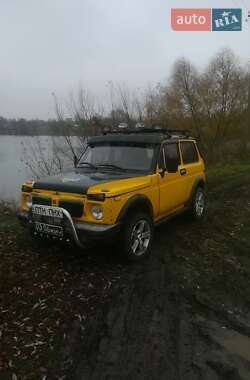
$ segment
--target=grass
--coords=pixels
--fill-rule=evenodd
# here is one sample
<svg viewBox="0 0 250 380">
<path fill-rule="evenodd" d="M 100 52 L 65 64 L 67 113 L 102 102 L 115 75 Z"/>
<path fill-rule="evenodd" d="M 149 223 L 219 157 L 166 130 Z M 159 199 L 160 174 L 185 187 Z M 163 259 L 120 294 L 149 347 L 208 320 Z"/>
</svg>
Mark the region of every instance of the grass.
<svg viewBox="0 0 250 380">
<path fill-rule="evenodd" d="M 222 165 L 222 164 L 215 165 L 209 168 L 207 173 L 209 179 L 223 179 L 223 177 L 227 176 L 231 176 L 239 174 L 249 173 L 250 171 L 250 162 L 246 161 L 247 162 L 235 162 L 230 164 L 226 164 Z"/>
<path fill-rule="evenodd" d="M 250 200 L 249 196 L 250 186 L 250 163 L 237 163 L 230 165 L 211 167 L 208 172 L 207 211 L 204 220 L 200 223 L 190 224 L 188 229 L 185 224 L 178 226 L 174 239 L 177 243 L 173 248 L 173 253 L 170 259 L 175 262 L 175 271 L 185 292 L 196 299 L 203 299 L 206 304 L 218 311 L 223 306 L 229 309 L 233 307 L 239 310 L 250 309 Z"/>
</svg>

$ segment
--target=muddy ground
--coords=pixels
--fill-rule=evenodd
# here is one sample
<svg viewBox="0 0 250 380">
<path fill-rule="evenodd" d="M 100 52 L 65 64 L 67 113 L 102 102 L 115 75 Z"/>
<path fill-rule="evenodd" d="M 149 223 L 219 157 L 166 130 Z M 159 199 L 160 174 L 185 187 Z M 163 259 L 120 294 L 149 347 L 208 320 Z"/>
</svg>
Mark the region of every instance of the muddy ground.
<svg viewBox="0 0 250 380">
<path fill-rule="evenodd" d="M 190 222 L 184 215 L 156 229 L 154 248 L 151 257 L 137 264 L 127 264 L 112 247 L 101 247 L 84 253 L 72 247 L 53 247 L 33 241 L 17 223 L 12 214 L 3 210 L 0 217 L 0 380 L 41 379 L 89 380 L 110 379 L 189 380 L 250 379 L 250 165 L 242 164 L 229 167 L 214 168 L 209 173 L 207 214 L 201 223 Z"/>
</svg>

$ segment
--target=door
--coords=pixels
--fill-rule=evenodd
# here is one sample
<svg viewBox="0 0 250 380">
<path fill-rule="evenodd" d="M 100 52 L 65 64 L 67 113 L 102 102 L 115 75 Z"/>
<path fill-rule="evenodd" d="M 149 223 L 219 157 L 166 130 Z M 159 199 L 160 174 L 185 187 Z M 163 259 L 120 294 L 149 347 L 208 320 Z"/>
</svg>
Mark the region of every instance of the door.
<svg viewBox="0 0 250 380">
<path fill-rule="evenodd" d="M 189 201 L 191 193 L 194 183 L 196 179 L 199 175 L 203 176 L 204 174 L 203 169 L 203 164 L 202 160 L 199 159 L 199 156 L 197 151 L 196 144 L 192 141 L 182 141 L 180 144 L 181 153 L 183 165 L 183 169 L 187 172 L 186 173 L 185 177 L 186 185 L 185 201 Z"/>
<path fill-rule="evenodd" d="M 159 172 L 159 207 L 159 216 L 162 217 L 183 207 L 185 200 L 185 196 L 187 191 L 186 186 L 185 176 L 186 174 L 185 169 L 181 165 L 179 146 L 179 142 L 171 142 L 163 144 L 160 155 L 159 165 L 159 169 L 164 169 L 165 171 L 163 177 Z M 178 166 L 176 173 L 168 173 L 168 166 L 171 167 L 171 161 L 177 161 Z"/>
</svg>

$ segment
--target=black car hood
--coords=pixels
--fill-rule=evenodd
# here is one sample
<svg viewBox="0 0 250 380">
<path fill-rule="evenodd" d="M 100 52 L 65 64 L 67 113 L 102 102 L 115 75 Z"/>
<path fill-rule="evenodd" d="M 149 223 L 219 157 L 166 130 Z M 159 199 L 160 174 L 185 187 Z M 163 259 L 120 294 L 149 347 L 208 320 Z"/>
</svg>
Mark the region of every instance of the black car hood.
<svg viewBox="0 0 250 380">
<path fill-rule="evenodd" d="M 59 175 L 47 177 L 37 181 L 34 183 L 33 188 L 36 189 L 56 191 L 73 193 L 77 193 L 86 194 L 89 188 L 100 183 L 110 182 L 111 181 L 125 179 L 135 176 L 128 173 L 111 172 L 111 171 L 100 172 L 96 171 L 92 172 L 87 171 L 86 169 L 77 168 L 73 170 L 63 173 Z"/>
</svg>

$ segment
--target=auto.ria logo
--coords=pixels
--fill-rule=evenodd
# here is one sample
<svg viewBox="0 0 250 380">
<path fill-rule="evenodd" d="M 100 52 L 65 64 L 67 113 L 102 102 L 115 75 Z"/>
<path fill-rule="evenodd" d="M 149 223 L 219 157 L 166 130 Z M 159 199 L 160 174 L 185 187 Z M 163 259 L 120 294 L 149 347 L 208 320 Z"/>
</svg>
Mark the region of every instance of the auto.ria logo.
<svg viewBox="0 0 250 380">
<path fill-rule="evenodd" d="M 171 8 L 171 26 L 174 31 L 198 31 L 209 32 L 214 31 L 242 31 L 242 9 L 236 8 L 225 9 L 209 8 Z"/>
<path fill-rule="evenodd" d="M 215 31 L 241 31 L 242 29 L 242 10 L 240 9 L 213 9 L 212 12 L 212 30 Z"/>
</svg>

